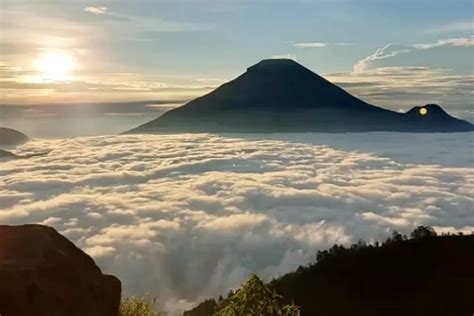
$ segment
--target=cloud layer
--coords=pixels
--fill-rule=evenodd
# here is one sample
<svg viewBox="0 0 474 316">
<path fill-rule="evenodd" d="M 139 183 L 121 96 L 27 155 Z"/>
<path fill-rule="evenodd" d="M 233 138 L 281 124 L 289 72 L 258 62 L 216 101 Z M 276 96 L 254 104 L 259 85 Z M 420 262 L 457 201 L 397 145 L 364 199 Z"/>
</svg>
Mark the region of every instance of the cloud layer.
<svg viewBox="0 0 474 316">
<path fill-rule="evenodd" d="M 280 275 L 314 259 L 316 250 L 337 243 L 384 238 L 392 228 L 406 233 L 419 224 L 433 225 L 439 230 L 474 230 L 474 170 L 468 154 L 471 134 L 402 135 L 410 141 L 403 142 L 399 134 L 328 135 L 320 134 L 228 137 L 212 135 L 109 136 L 52 140 L 34 140 L 14 149 L 17 154 L 49 152 L 45 155 L 0 163 L 0 224 L 35 222 L 53 226 L 94 257 L 104 270 L 121 278 L 126 294 L 150 292 L 157 296 L 165 309 L 171 312 L 180 310 L 205 297 L 222 293 L 237 285 L 252 271 L 268 278 Z M 425 157 L 414 155 L 414 143 L 422 144 Z M 366 152 L 353 151 L 353 144 L 358 142 Z"/>
<path fill-rule="evenodd" d="M 333 43 L 319 42 L 302 42 L 300 43 L 296 43 L 293 45 L 294 47 L 303 48 L 324 48 L 330 46 L 350 46 L 354 45 L 354 43 L 344 42 Z"/>
</svg>

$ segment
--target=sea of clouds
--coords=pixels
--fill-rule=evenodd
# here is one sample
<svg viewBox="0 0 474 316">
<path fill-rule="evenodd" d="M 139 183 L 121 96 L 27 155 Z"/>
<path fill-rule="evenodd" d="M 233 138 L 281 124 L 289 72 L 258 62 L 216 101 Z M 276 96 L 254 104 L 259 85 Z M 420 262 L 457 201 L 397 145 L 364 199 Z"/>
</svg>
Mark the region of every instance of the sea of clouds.
<svg viewBox="0 0 474 316">
<path fill-rule="evenodd" d="M 316 251 L 338 243 L 383 239 L 394 229 L 406 234 L 419 224 L 433 225 L 438 231 L 474 231 L 474 162 L 472 133 L 440 134 L 366 133 L 362 134 L 284 134 L 262 135 L 215 135 L 207 134 L 108 136 L 61 139 L 35 139 L 11 150 L 18 155 L 45 153 L 26 159 L 0 161 L 0 224 L 40 223 L 53 226 L 94 258 L 105 272 L 117 275 L 122 281 L 126 295 L 148 292 L 157 297 L 164 309 L 173 313 L 189 307 L 195 302 L 207 297 L 226 293 L 231 288 L 235 288 L 253 271 L 268 280 L 314 260 Z"/>
</svg>

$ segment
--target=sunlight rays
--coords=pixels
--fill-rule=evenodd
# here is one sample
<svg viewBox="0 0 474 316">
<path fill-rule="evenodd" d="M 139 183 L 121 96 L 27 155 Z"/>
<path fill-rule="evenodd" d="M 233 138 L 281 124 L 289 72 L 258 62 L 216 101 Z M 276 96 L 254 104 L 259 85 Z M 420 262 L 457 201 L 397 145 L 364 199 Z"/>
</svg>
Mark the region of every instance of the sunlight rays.
<svg viewBox="0 0 474 316">
<path fill-rule="evenodd" d="M 33 65 L 35 69 L 39 74 L 39 81 L 43 82 L 47 82 L 54 81 L 52 82 L 63 81 L 69 81 L 73 79 L 73 71 L 77 66 L 75 58 L 71 54 L 63 50 L 49 49 L 44 51 L 34 60 Z"/>
</svg>

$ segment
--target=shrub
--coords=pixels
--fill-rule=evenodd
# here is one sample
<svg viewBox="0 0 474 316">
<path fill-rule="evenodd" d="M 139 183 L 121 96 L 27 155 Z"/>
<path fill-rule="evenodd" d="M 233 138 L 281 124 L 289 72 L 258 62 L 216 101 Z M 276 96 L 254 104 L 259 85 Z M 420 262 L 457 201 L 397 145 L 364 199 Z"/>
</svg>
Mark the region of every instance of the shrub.
<svg viewBox="0 0 474 316">
<path fill-rule="evenodd" d="M 162 316 L 162 314 L 155 311 L 156 298 L 151 298 L 144 296 L 143 297 L 137 296 L 132 296 L 134 297 L 126 298 L 122 299 L 120 306 L 120 316 Z"/>
</svg>

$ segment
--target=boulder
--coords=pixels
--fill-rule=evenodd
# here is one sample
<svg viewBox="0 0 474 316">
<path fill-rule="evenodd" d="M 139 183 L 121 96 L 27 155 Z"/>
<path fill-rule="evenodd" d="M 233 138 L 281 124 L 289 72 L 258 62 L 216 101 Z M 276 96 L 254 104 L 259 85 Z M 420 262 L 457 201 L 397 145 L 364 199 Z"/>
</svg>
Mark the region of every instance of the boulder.
<svg viewBox="0 0 474 316">
<path fill-rule="evenodd" d="M 9 316 L 118 316 L 121 294 L 121 283 L 116 277 L 103 274 L 92 258 L 78 248 L 74 244 L 50 227 L 39 225 L 32 225 L 12 226 L 0 225 L 0 315 Z"/>
</svg>

